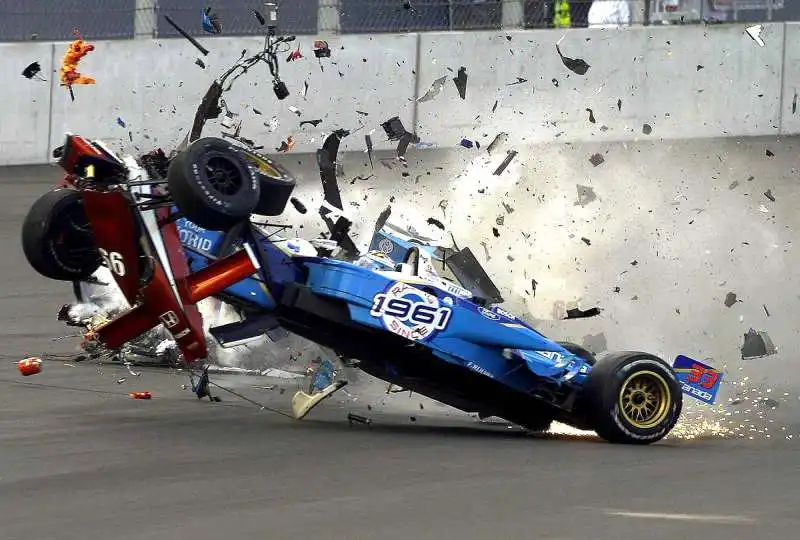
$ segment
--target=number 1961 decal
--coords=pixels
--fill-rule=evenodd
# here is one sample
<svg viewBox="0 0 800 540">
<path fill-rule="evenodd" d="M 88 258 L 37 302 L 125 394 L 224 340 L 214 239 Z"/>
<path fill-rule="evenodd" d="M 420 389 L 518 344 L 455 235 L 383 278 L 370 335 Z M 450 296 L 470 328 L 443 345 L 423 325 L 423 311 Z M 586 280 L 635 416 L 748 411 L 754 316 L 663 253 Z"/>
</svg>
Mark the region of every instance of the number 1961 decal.
<svg viewBox="0 0 800 540">
<path fill-rule="evenodd" d="M 422 340 L 432 337 L 435 333 L 446 329 L 452 317 L 452 308 L 440 305 L 437 297 L 403 283 L 396 283 L 384 293 L 377 294 L 373 299 L 370 315 L 380 318 L 387 330 L 412 340 Z"/>
</svg>

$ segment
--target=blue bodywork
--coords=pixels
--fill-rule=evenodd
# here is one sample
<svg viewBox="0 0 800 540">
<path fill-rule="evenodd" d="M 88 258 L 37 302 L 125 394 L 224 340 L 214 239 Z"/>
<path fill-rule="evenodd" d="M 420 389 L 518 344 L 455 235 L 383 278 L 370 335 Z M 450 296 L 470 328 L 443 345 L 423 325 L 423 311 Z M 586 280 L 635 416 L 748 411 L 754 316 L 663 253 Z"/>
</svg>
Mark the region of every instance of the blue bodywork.
<svg viewBox="0 0 800 540">
<path fill-rule="evenodd" d="M 283 249 L 277 246 L 280 242 L 257 227 L 251 226 L 247 235 L 241 235 L 228 246 L 228 250 L 239 249 L 246 240 L 261 263 L 260 274 L 246 279 L 227 289 L 221 297 L 246 307 L 250 312 L 268 314 L 279 308 L 281 296 L 287 287 L 302 286 L 317 297 L 337 300 L 345 305 L 351 322 L 380 333 L 399 335 L 409 343 L 427 349 L 431 358 L 472 373 L 529 397 L 547 401 L 549 405 L 566 413 L 570 412 L 576 396 L 592 368 L 586 360 L 570 352 L 498 306 L 478 303 L 392 272 L 394 263 L 401 262 L 412 245 L 386 232 L 376 232 L 372 247 L 380 249 L 388 258 L 375 257 L 366 264 L 361 260 L 358 264 L 320 256 L 302 256 L 292 253 L 291 242 L 283 241 Z M 191 270 L 196 273 L 216 258 L 230 252 L 219 253 L 226 239 L 224 233 L 206 230 L 182 218 L 176 222 Z M 393 374 L 394 368 L 387 359 L 379 372 Z M 429 246 L 418 246 L 434 254 L 437 248 Z M 372 362 L 380 358 L 380 351 L 376 351 Z"/>
</svg>

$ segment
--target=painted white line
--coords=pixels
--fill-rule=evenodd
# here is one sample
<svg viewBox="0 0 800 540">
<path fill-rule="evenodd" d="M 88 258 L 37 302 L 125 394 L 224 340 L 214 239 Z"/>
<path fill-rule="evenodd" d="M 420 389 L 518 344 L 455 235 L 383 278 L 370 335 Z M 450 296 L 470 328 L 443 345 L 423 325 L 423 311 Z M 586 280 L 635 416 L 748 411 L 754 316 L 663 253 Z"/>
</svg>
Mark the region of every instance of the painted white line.
<svg viewBox="0 0 800 540">
<path fill-rule="evenodd" d="M 752 518 L 742 516 L 728 515 L 693 514 L 671 513 L 628 512 L 624 511 L 606 511 L 605 514 L 613 516 L 644 519 L 655 519 L 681 521 L 696 521 L 708 524 L 754 524 L 758 521 Z"/>
</svg>

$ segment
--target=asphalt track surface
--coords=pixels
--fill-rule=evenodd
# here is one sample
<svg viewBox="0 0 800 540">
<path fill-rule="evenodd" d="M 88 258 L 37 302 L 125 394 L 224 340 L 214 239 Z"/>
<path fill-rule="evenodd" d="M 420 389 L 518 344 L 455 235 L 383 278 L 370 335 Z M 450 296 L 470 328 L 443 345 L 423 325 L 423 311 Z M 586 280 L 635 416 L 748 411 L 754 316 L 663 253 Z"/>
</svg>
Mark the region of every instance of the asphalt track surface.
<svg viewBox="0 0 800 540">
<path fill-rule="evenodd" d="M 644 448 L 612 446 L 590 437 L 530 436 L 501 425 L 480 424 L 469 418 L 444 416 L 428 408 L 418 411 L 412 423 L 407 412 L 373 414 L 373 426 L 347 424 L 349 406 L 333 399 L 303 422 L 296 422 L 221 391 L 222 403 L 200 402 L 180 386 L 187 382 L 183 373 L 144 369 L 140 378 L 129 375 L 123 367 L 47 362 L 41 375 L 22 379 L 15 369 L 15 361 L 27 355 L 73 351 L 74 341 L 51 341 L 65 332 L 53 315 L 60 304 L 70 300 L 69 287 L 40 279 L 29 270 L 19 248 L 19 225 L 29 205 L 52 181 L 54 170 L 29 168 L 0 170 L 3 271 L 3 361 L 0 367 L 0 537 L 4 540 L 58 539 L 107 540 L 256 538 L 383 539 L 651 539 L 701 538 L 711 540 L 796 538 L 800 500 L 797 446 L 789 440 L 712 440 L 670 441 Z M 290 392 L 258 391 L 242 376 L 223 380 L 270 407 L 287 410 Z M 134 401 L 127 394 L 133 390 L 150 390 L 155 397 L 150 401 Z"/>
</svg>

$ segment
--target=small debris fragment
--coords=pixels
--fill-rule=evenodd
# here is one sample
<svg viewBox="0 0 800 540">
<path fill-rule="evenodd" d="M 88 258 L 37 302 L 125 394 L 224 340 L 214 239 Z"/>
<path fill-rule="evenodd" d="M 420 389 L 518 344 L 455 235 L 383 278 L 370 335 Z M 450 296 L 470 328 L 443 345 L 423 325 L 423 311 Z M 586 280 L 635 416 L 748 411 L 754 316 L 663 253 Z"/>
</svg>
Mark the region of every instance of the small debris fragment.
<svg viewBox="0 0 800 540">
<path fill-rule="evenodd" d="M 495 137 L 492 141 L 487 148 L 487 152 L 491 154 L 492 153 L 501 146 L 505 144 L 508 138 L 508 133 L 502 132 L 495 136 Z"/>
<path fill-rule="evenodd" d="M 207 68 L 206 67 L 205 63 L 199 58 L 197 58 L 194 63 L 203 69 Z"/>
<path fill-rule="evenodd" d="M 117 379 L 116 382 L 117 384 L 121 384 L 125 383 L 127 379 L 123 377 L 124 378 Z"/>
<path fill-rule="evenodd" d="M 527 81 L 528 80 L 521 77 L 516 77 L 517 80 L 515 82 L 509 83 L 508 82 L 507 86 L 511 86 L 526 83 Z"/>
<path fill-rule="evenodd" d="M 290 106 L 288 107 L 289 111 L 297 115 L 298 117 L 302 115 L 302 113 L 300 109 L 294 106 Z"/>
<path fill-rule="evenodd" d="M 18 370 L 22 376 L 28 376 L 37 374 L 41 372 L 42 360 L 37 357 L 29 357 L 18 362 Z"/>
<path fill-rule="evenodd" d="M 493 235 L 495 238 L 499 238 L 501 236 L 497 227 L 492 227 L 492 231 Z"/>
<path fill-rule="evenodd" d="M 365 142 L 368 156 L 370 163 L 371 168 L 374 170 L 373 147 L 373 142 L 370 135 L 368 133 L 365 137 Z"/>
<path fill-rule="evenodd" d="M 39 78 L 44 81 L 45 79 L 37 76 L 41 73 L 41 67 L 39 62 L 32 62 L 23 70 L 22 74 L 25 78 L 29 79 L 33 79 L 35 77 Z"/>
<path fill-rule="evenodd" d="M 765 43 L 761 37 L 761 34 L 764 27 L 760 24 L 754 25 L 746 28 L 746 32 L 759 46 L 764 47 Z"/>
<path fill-rule="evenodd" d="M 324 58 L 330 58 L 331 55 L 331 51 L 327 41 L 315 40 L 313 45 L 315 57 L 319 59 Z"/>
<path fill-rule="evenodd" d="M 585 243 L 587 246 L 591 246 L 591 240 L 585 237 L 581 237 L 581 241 Z"/>
<path fill-rule="evenodd" d="M 355 423 L 370 425 L 372 424 L 372 420 L 364 416 L 359 415 L 352 413 L 348 413 L 347 419 L 349 424 L 351 427 Z"/>
<path fill-rule="evenodd" d="M 705 68 L 703 67 L 705 66 L 697 64 L 699 65 L 696 66 L 696 71 L 700 71 L 701 70 Z"/>
<path fill-rule="evenodd" d="M 600 315 L 601 311 L 599 308 L 596 307 L 585 310 L 582 310 L 578 308 L 567 309 L 566 319 L 573 319 L 588 318 Z"/>
<path fill-rule="evenodd" d="M 793 115 L 796 114 L 797 108 L 798 94 L 796 93 L 794 93 L 792 104 L 792 113 Z"/>
<path fill-rule="evenodd" d="M 775 155 L 771 150 L 767 149 L 766 149 L 765 153 L 767 157 L 774 157 Z"/>
<path fill-rule="evenodd" d="M 291 203 L 297 211 L 301 214 L 305 214 L 307 213 L 307 209 L 305 205 L 298 199 L 295 197 L 290 198 Z"/>
<path fill-rule="evenodd" d="M 648 124 L 643 124 L 642 130 L 643 134 L 648 135 L 650 135 L 652 132 L 652 126 Z"/>
<path fill-rule="evenodd" d="M 595 167 L 599 166 L 600 165 L 605 161 L 604 157 L 600 154 L 596 153 L 591 156 L 589 160 L 591 164 Z"/>
<path fill-rule="evenodd" d="M 222 31 L 219 18 L 217 14 L 212 12 L 212 7 L 206 7 L 202 13 L 202 26 L 204 30 L 208 33 L 213 34 L 220 34 Z"/>
<path fill-rule="evenodd" d="M 619 111 L 621 112 L 622 105 L 622 101 L 623 100 L 619 99 L 617 101 L 618 112 Z"/>
<path fill-rule="evenodd" d="M 417 417 L 415 416 L 410 416 L 410 420 L 411 422 L 415 422 L 417 421 Z"/>
<path fill-rule="evenodd" d="M 590 65 L 582 59 L 576 58 L 575 59 L 564 56 L 560 49 L 559 45 L 556 44 L 557 53 L 558 53 L 565 67 L 566 67 L 573 72 L 579 75 L 585 75 L 590 67 Z"/>
<path fill-rule="evenodd" d="M 554 77 L 551 81 L 552 83 L 555 87 L 559 87 L 559 81 L 555 78 Z"/>
<path fill-rule="evenodd" d="M 596 120 L 592 109 L 588 108 L 586 108 L 586 110 L 589 114 L 589 115 L 588 119 L 590 123 L 595 124 L 596 122 Z"/>
<path fill-rule="evenodd" d="M 317 119 L 313 120 L 309 120 L 301 121 L 300 123 L 300 127 L 302 127 L 307 124 L 316 127 L 320 124 L 321 124 L 323 120 L 321 119 Z"/>
<path fill-rule="evenodd" d="M 119 117 L 118 117 L 116 121 L 119 126 L 123 128 L 125 128 L 127 127 L 124 121 Z"/>
<path fill-rule="evenodd" d="M 741 350 L 742 359 L 749 359 L 765 357 L 777 353 L 777 349 L 766 332 L 760 331 L 750 328 L 747 334 L 744 334 L 744 341 Z"/>
<path fill-rule="evenodd" d="M 265 26 L 266 25 L 266 21 L 262 15 L 260 14 L 258 10 L 254 9 L 252 11 L 253 14 L 256 18 L 261 26 Z"/>
<path fill-rule="evenodd" d="M 732 292 L 728 292 L 724 301 L 725 306 L 729 308 L 736 304 L 738 300 L 737 297 L 736 293 Z"/>
<path fill-rule="evenodd" d="M 764 196 L 773 202 L 776 202 L 776 198 L 774 196 L 771 191 L 771 189 L 768 189 L 765 193 L 764 191 Z"/>
<path fill-rule="evenodd" d="M 441 230 L 445 230 L 445 225 L 440 221 L 432 217 L 431 217 L 427 219 L 427 223 L 436 227 L 440 229 Z"/>
<path fill-rule="evenodd" d="M 584 207 L 589 204 L 593 202 L 598 198 L 592 187 L 580 185 L 576 185 L 577 191 L 577 200 L 574 204 L 574 206 L 580 206 Z"/>
<path fill-rule="evenodd" d="M 130 397 L 134 399 L 147 400 L 151 400 L 152 396 L 151 392 L 147 391 L 143 392 L 133 392 L 129 394 Z"/>
<path fill-rule="evenodd" d="M 770 317 L 770 313 L 766 305 L 764 304 L 762 304 L 763 309 L 767 317 Z"/>
<path fill-rule="evenodd" d="M 417 102 L 420 103 L 426 102 L 432 100 L 438 96 L 441 92 L 447 80 L 447 76 L 443 76 L 435 80 L 425 94 L 417 99 Z"/>
<path fill-rule="evenodd" d="M 467 83 L 468 77 L 466 71 L 466 67 L 462 66 L 459 70 L 457 76 L 453 80 L 458 92 L 461 99 L 464 100 L 466 97 Z"/>
<path fill-rule="evenodd" d="M 201 45 L 198 41 L 179 26 L 172 18 L 165 14 L 164 16 L 166 21 L 179 33 L 193 45 L 197 49 L 205 56 L 209 55 L 209 51 Z"/>
<path fill-rule="evenodd" d="M 288 152 L 292 150 L 295 144 L 293 136 L 288 136 L 286 140 L 282 142 L 280 147 L 275 149 L 276 151 L 283 152 Z"/>
<path fill-rule="evenodd" d="M 462 138 L 461 142 L 460 140 L 460 145 L 466 148 L 472 148 L 474 147 L 474 143 L 466 138 Z"/>
<path fill-rule="evenodd" d="M 506 156 L 502 163 L 499 165 L 493 173 L 496 176 L 500 176 L 505 170 L 509 165 L 514 158 L 518 155 L 518 151 L 513 150 L 508 151 Z"/>
</svg>

